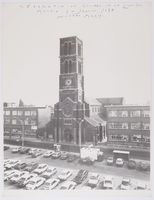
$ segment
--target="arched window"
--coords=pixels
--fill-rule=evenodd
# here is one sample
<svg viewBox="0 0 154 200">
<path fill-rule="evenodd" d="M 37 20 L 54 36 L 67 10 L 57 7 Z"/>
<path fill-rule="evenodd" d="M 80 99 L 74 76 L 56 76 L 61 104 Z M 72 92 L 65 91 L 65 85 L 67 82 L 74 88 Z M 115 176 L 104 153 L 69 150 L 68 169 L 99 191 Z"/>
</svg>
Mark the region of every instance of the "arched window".
<svg viewBox="0 0 154 200">
<path fill-rule="evenodd" d="M 72 73 L 72 61 L 70 59 L 69 64 L 69 73 Z"/>
<path fill-rule="evenodd" d="M 69 68 L 68 63 L 68 62 L 69 61 L 65 60 L 64 69 L 64 73 L 68 73 L 69 71 L 68 66 Z"/>
<path fill-rule="evenodd" d="M 67 55 L 67 50 L 68 46 L 66 42 L 64 44 L 64 55 Z"/>
<path fill-rule="evenodd" d="M 69 54 L 71 54 L 71 42 L 69 42 Z"/>
</svg>

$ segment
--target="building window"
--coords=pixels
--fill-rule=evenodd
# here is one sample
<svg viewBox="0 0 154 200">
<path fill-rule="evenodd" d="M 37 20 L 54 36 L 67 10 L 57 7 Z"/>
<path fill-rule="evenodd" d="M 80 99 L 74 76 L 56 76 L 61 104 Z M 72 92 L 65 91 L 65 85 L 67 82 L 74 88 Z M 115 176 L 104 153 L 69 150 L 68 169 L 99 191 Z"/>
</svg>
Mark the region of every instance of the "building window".
<svg viewBox="0 0 154 200">
<path fill-rule="evenodd" d="M 67 49 L 68 47 L 66 41 L 64 44 L 64 55 L 67 55 Z"/>
<path fill-rule="evenodd" d="M 69 72 L 69 68 L 68 70 L 69 66 L 68 68 L 68 62 L 69 61 L 65 60 L 64 69 L 64 73 L 68 73 Z"/>
<path fill-rule="evenodd" d="M 150 137 L 148 136 L 143 136 L 143 138 L 146 143 L 150 143 Z"/>
<path fill-rule="evenodd" d="M 118 111 L 118 117 L 128 117 L 128 111 Z"/>
<path fill-rule="evenodd" d="M 134 135 L 131 137 L 131 141 L 134 142 L 141 142 L 141 135 Z"/>
<path fill-rule="evenodd" d="M 143 130 L 150 130 L 150 124 L 148 123 L 143 123 Z"/>
<path fill-rule="evenodd" d="M 109 129 L 128 129 L 128 123 L 109 123 L 108 125 Z"/>
<path fill-rule="evenodd" d="M 117 111 L 109 111 L 108 114 L 109 117 L 117 117 L 118 115 L 117 116 Z"/>
<path fill-rule="evenodd" d="M 72 73 L 72 62 L 73 61 L 69 60 L 69 67 L 68 72 L 71 73 Z"/>
<path fill-rule="evenodd" d="M 13 119 L 12 122 L 13 125 L 17 124 L 17 120 L 15 119 Z"/>
<path fill-rule="evenodd" d="M 19 116 L 23 115 L 23 111 L 18 111 L 18 116 Z"/>
<path fill-rule="evenodd" d="M 71 53 L 71 42 L 69 42 L 69 56 Z"/>
<path fill-rule="evenodd" d="M 131 129 L 136 130 L 140 130 L 141 128 L 141 124 L 139 123 L 131 123 Z"/>
<path fill-rule="evenodd" d="M 10 122 L 10 119 L 5 118 L 4 121 L 5 124 L 10 124 L 11 120 Z"/>
<path fill-rule="evenodd" d="M 30 111 L 25 111 L 25 116 L 30 116 Z"/>
<path fill-rule="evenodd" d="M 128 140 L 128 136 L 126 135 L 110 135 L 109 137 L 110 141 L 120 141 L 127 142 Z"/>
<path fill-rule="evenodd" d="M 29 119 L 25 119 L 24 121 L 24 125 L 30 125 Z"/>
<path fill-rule="evenodd" d="M 70 119 L 64 119 L 64 125 L 72 125 L 72 120 Z"/>
<path fill-rule="evenodd" d="M 37 112 L 36 114 L 36 111 L 31 111 L 31 116 L 36 116 Z"/>
<path fill-rule="evenodd" d="M 82 45 L 78 44 L 78 55 L 81 56 L 81 46 Z"/>
<path fill-rule="evenodd" d="M 13 110 L 12 113 L 12 115 L 15 115 L 13 116 L 17 115 L 17 111 L 15 110 Z"/>
<path fill-rule="evenodd" d="M 10 115 L 10 111 L 8 110 L 6 110 L 5 113 L 5 115 Z"/>
<path fill-rule="evenodd" d="M 140 117 L 140 111 L 130 111 L 130 116 L 133 117 Z"/>
<path fill-rule="evenodd" d="M 143 116 L 144 117 L 150 117 L 150 111 L 149 110 L 145 110 L 142 112 Z"/>
<path fill-rule="evenodd" d="M 36 125 L 36 121 L 35 120 L 31 120 L 31 125 L 34 126 Z"/>
</svg>

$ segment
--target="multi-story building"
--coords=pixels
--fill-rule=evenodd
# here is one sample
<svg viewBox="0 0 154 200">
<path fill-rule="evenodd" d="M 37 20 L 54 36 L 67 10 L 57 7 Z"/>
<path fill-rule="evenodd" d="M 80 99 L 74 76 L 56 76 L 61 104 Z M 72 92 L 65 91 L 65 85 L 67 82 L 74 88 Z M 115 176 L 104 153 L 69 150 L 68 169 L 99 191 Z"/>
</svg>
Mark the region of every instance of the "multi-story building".
<svg viewBox="0 0 154 200">
<path fill-rule="evenodd" d="M 107 140 L 108 144 L 115 144 L 113 145 L 119 144 L 129 146 L 139 146 L 146 147 L 150 146 L 150 107 L 146 105 L 147 106 L 131 105 L 109 105 L 111 106 L 106 106 L 107 114 Z"/>
<path fill-rule="evenodd" d="M 25 135 L 31 136 L 35 136 L 38 129 L 38 128 L 43 126 L 51 120 L 51 107 L 45 107 L 25 106 L 18 106 L 14 104 L 13 105 L 7 104 L 4 107 L 4 135 L 8 135 L 10 136 L 20 134 L 24 131 Z"/>
</svg>

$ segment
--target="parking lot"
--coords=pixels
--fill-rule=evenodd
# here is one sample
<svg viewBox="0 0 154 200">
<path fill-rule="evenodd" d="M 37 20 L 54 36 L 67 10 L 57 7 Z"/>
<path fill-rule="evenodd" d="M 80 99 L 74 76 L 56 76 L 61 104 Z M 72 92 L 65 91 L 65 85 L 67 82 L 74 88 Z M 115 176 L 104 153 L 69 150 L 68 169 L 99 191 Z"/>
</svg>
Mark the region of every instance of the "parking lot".
<svg viewBox="0 0 154 200">
<path fill-rule="evenodd" d="M 75 161 L 71 162 L 67 162 L 67 160 L 55 159 L 51 158 L 51 157 L 47 158 L 43 157 L 43 153 L 44 153 L 48 150 L 42 150 L 42 154 L 36 158 L 32 158 L 32 156 L 27 154 L 13 153 L 11 151 L 11 145 L 8 150 L 4 151 L 4 159 L 14 159 L 23 161 L 26 163 L 36 162 L 42 164 L 46 164 L 50 167 L 56 167 L 57 171 L 58 172 L 51 177 L 53 178 L 57 178 L 60 173 L 61 173 L 63 169 L 69 169 L 72 173 L 72 175 L 66 180 L 72 180 L 80 169 L 84 169 L 88 170 L 89 174 L 92 172 L 98 173 L 99 175 L 99 181 L 100 183 L 103 178 L 103 177 L 110 176 L 112 176 L 113 180 L 113 189 L 119 189 L 119 184 L 120 186 L 123 177 L 129 178 L 131 181 L 131 189 L 135 189 L 136 185 L 141 182 L 145 184 L 146 184 L 148 189 L 150 188 L 149 183 L 150 176 L 150 172 L 148 171 L 144 171 L 132 170 L 128 169 L 125 165 L 123 167 L 109 166 L 106 163 L 106 159 L 101 162 L 95 162 L 94 165 L 87 166 L 87 165 L 80 164 L 77 158 Z M 4 184 L 4 189 L 8 190 L 9 189 L 19 189 L 21 190 L 26 188 L 18 188 L 16 184 L 10 184 L 7 180 Z M 88 181 L 89 175 L 81 184 L 77 185 L 76 189 L 82 189 L 84 185 L 85 186 L 86 186 Z M 55 189 L 60 189 L 60 188 L 63 183 L 62 181 Z M 100 189 L 99 184 L 97 186 L 92 189 Z"/>
</svg>

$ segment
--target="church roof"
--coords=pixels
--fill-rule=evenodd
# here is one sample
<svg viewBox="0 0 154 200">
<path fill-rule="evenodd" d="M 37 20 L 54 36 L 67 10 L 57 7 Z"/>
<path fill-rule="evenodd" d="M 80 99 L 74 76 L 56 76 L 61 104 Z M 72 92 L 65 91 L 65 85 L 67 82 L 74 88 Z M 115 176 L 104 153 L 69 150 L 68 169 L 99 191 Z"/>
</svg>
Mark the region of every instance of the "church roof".
<svg viewBox="0 0 154 200">
<path fill-rule="evenodd" d="M 90 105 L 94 105 L 101 106 L 101 103 L 96 99 L 89 98 L 85 98 L 85 101 Z"/>
<path fill-rule="evenodd" d="M 99 126 L 101 122 L 102 125 L 105 125 L 106 122 L 98 116 L 92 116 L 90 117 L 85 117 L 85 120 L 90 124 L 95 127 Z"/>
</svg>

